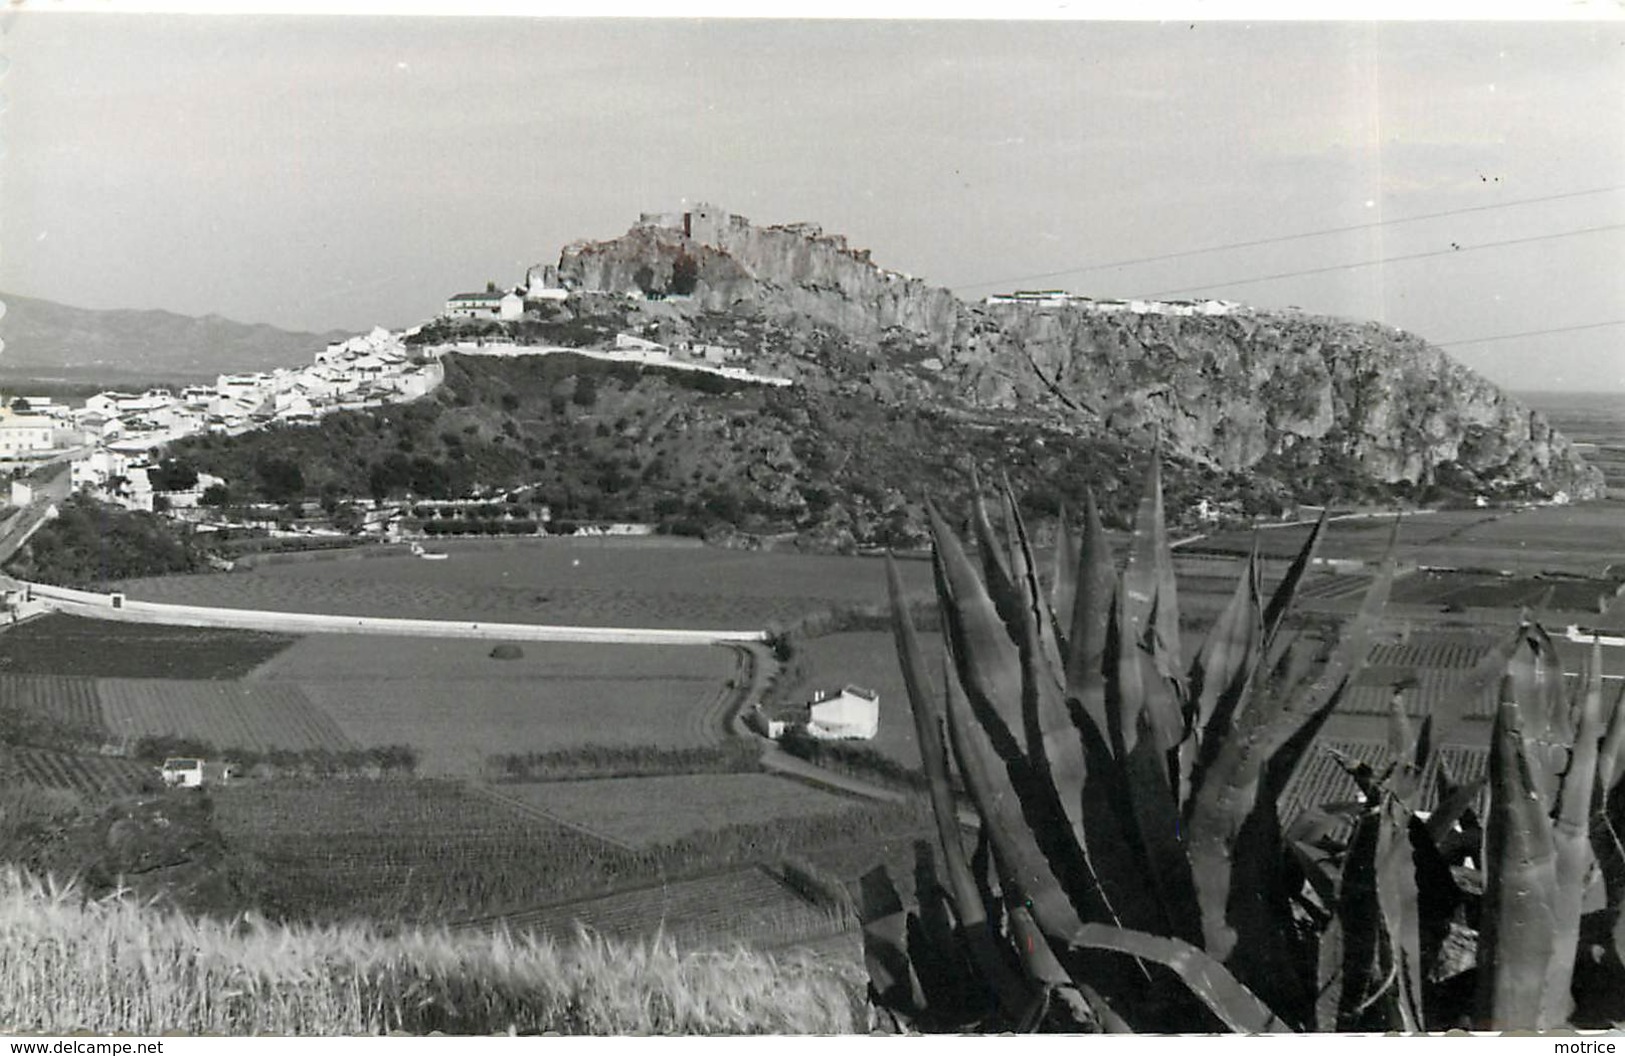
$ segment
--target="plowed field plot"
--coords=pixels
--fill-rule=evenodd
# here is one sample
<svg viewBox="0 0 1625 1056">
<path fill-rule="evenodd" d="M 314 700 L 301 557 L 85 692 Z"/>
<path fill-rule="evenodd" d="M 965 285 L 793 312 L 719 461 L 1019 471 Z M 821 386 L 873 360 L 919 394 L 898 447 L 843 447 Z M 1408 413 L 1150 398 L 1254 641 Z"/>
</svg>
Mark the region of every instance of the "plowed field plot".
<svg viewBox="0 0 1625 1056">
<path fill-rule="evenodd" d="M 0 705 L 22 708 L 45 714 L 78 728 L 105 730 L 96 679 L 69 676 L 0 674 Z"/>
<path fill-rule="evenodd" d="M 1494 717 L 1499 686 L 1493 680 L 1474 692 L 1468 692 L 1467 681 L 1469 672 L 1460 670 L 1390 666 L 1370 664 L 1358 673 L 1336 709 L 1340 714 L 1386 716 L 1390 709 L 1395 684 L 1412 683 L 1405 691 L 1406 712 L 1412 716 L 1458 714 L 1471 719 L 1489 720 Z"/>
<path fill-rule="evenodd" d="M 1308 808 L 1356 800 L 1358 787 L 1332 752 L 1341 752 L 1346 758 L 1369 764 L 1380 770 L 1388 764 L 1390 754 L 1386 742 L 1320 740 L 1313 746 L 1282 796 L 1280 807 L 1283 819 L 1291 819 Z M 1437 806 L 1439 769 L 1441 764 L 1455 783 L 1475 780 L 1486 774 L 1487 749 L 1451 745 L 1440 748 L 1422 774 L 1423 795 L 1421 809 L 1430 810 Z M 1481 815 L 1485 804 L 1485 792 L 1477 805 Z"/>
<path fill-rule="evenodd" d="M 705 774 L 499 785 L 501 793 L 566 822 L 578 824 L 635 847 L 653 847 L 692 834 L 739 824 L 756 824 L 794 816 L 839 814 L 859 807 L 857 801 L 766 774 Z"/>
<path fill-rule="evenodd" d="M 433 781 L 245 783 L 215 790 L 216 818 L 226 838 L 252 851 L 268 864 L 267 906 L 277 913 L 296 918 L 332 920 L 361 915 L 380 919 L 441 920 L 483 916 L 605 889 L 640 873 L 641 866 L 631 854 L 563 826 L 507 809 L 455 782 Z"/>
<path fill-rule="evenodd" d="M 68 790 L 88 795 L 121 795 L 135 793 L 159 780 L 155 767 L 132 760 L 96 755 L 78 754 L 20 747 L 11 750 L 18 776 L 23 783 L 44 787 Z"/>
<path fill-rule="evenodd" d="M 249 682 L 209 682 L 163 679 L 101 679 L 98 686 L 106 726 L 113 737 L 132 741 L 148 735 L 171 735 L 200 740 L 222 749 L 276 750 L 343 749 L 357 746 L 327 714 L 312 704 L 298 685 Z"/>
<path fill-rule="evenodd" d="M 124 584 L 130 596 L 141 600 L 290 611 L 527 623 L 708 629 L 752 629 L 829 605 L 885 601 L 884 567 L 876 559 L 637 544 L 606 540 L 534 540 L 503 547 L 444 545 L 450 559 L 430 562 L 407 555 L 363 558 L 357 555 L 265 566 L 249 572 L 140 579 Z M 901 562 L 906 582 L 915 590 L 930 590 L 930 566 L 924 561 Z"/>
<path fill-rule="evenodd" d="M 405 743 L 419 750 L 420 772 L 428 776 L 476 775 L 490 755 L 548 751 L 578 745 L 690 747 L 713 743 L 723 736 L 722 718 L 729 694 L 723 669 L 704 676 L 665 673 L 618 678 L 606 672 L 589 677 L 473 680 L 423 678 L 305 681 L 296 684 L 356 743 L 364 747 Z M 714 664 L 727 662 L 728 652 L 697 649 L 692 651 Z M 638 651 L 645 646 L 603 647 Z"/>
<path fill-rule="evenodd" d="M 1497 608 L 1514 609 L 1526 606 L 1542 611 L 1573 612 L 1601 612 L 1614 602 L 1620 585 L 1616 579 L 1518 576 L 1454 572 L 1422 571 L 1402 579 L 1395 584 L 1393 600 L 1398 603 L 1437 605 L 1464 608 Z"/>
<path fill-rule="evenodd" d="M 119 678 L 176 678 L 222 680 L 237 679 L 297 640 L 293 636 L 240 630 L 123 623 L 51 613 L 0 632 L 0 671 L 18 674 L 45 674 Z"/>
<path fill-rule="evenodd" d="M 512 914 L 497 921 L 481 921 L 471 927 L 485 932 L 504 926 L 516 933 L 530 933 L 563 942 L 572 939 L 582 927 L 603 936 L 623 940 L 665 935 L 683 949 L 780 946 L 846 931 L 847 921 L 835 913 L 808 902 L 760 869 L 749 869 Z"/>
<path fill-rule="evenodd" d="M 1277 528 L 1239 529 L 1215 533 L 1187 546 L 1192 553 L 1222 552 L 1245 556 L 1253 549 L 1255 537 L 1261 556 L 1286 560 L 1294 557 L 1308 537 L 1314 525 L 1306 523 Z M 1318 549 L 1319 557 L 1379 561 L 1386 551 L 1394 523 L 1392 516 L 1373 516 L 1330 521 Z M 1496 516 L 1493 511 L 1473 510 L 1469 511 L 1442 511 L 1405 516 L 1400 523 L 1398 544 L 1401 554 L 1416 547 L 1451 541 L 1465 531 Z"/>
<path fill-rule="evenodd" d="M 1454 540 L 1469 546 L 1499 546 L 1515 549 L 1524 546 L 1535 548 L 1570 549 L 1583 552 L 1625 552 L 1625 521 L 1616 505 L 1592 503 L 1583 505 L 1540 507 L 1511 512 L 1475 525 L 1459 534 Z"/>
<path fill-rule="evenodd" d="M 1470 633 L 1427 632 L 1412 635 L 1405 641 L 1376 644 L 1368 656 L 1368 663 L 1378 665 L 1421 667 L 1444 669 L 1470 670 L 1493 644 L 1493 636 Z"/>
<path fill-rule="evenodd" d="M 492 659 L 493 641 L 334 634 L 308 635 L 253 673 L 254 680 L 323 682 L 428 679 L 451 681 L 535 682 L 562 677 L 590 681 L 610 679 L 640 680 L 654 678 L 721 683 L 731 675 L 736 655 L 726 647 L 539 642 L 518 643 L 523 655 L 513 660 Z"/>
</svg>

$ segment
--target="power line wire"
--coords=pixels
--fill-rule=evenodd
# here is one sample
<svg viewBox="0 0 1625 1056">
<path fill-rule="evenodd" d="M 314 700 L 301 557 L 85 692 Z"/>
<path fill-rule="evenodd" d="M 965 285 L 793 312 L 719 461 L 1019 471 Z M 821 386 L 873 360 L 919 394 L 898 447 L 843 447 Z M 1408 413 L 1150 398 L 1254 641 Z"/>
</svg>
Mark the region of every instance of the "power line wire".
<svg viewBox="0 0 1625 1056">
<path fill-rule="evenodd" d="M 1408 254 L 1365 261 L 1230 280 L 1215 281 L 1199 285 L 1160 290 L 1141 295 L 1145 297 L 1154 297 L 1231 287 L 1373 266 L 1538 242 L 1604 232 L 1625 228 L 1625 224 L 1611 224 L 1571 231 L 1490 242 L 1467 246 L 1453 246 L 1447 249 Z"/>
<path fill-rule="evenodd" d="M 1513 339 L 1604 328 L 1625 325 L 1625 319 L 1592 323 L 1531 331 L 1441 342 L 1428 342 L 1436 347 L 1451 347 L 1461 345 L 1487 343 Z"/>
<path fill-rule="evenodd" d="M 1249 248 L 1335 234 L 1339 234 L 1530 204 L 1534 204 L 1614 192 L 1625 189 L 1625 185 L 1613 186 L 1461 208 L 1399 218 L 1237 242 L 1144 257 L 1126 259 L 1050 272 L 984 282 L 960 284 L 951 288 L 956 290 L 975 289 L 1053 278 L 1120 267 L 1178 259 L 1235 249 Z"/>
</svg>

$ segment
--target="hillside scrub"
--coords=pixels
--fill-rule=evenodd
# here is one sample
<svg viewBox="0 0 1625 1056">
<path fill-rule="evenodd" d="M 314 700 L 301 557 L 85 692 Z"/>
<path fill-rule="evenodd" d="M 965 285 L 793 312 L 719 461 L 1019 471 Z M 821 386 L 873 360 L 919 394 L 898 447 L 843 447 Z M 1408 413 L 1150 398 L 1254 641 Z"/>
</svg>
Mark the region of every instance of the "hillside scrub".
<svg viewBox="0 0 1625 1056">
<path fill-rule="evenodd" d="M 1085 486 L 1095 488 L 1108 521 L 1125 525 L 1132 509 L 1131 495 L 1148 465 L 1142 444 L 1078 434 L 1003 414 L 974 416 L 925 402 L 899 403 L 866 382 L 860 360 L 836 367 L 824 384 L 770 390 L 699 372 L 652 368 L 567 355 L 506 359 L 445 356 L 445 383 L 427 399 L 372 411 L 334 413 L 313 426 L 269 428 L 236 436 L 202 435 L 178 441 L 167 452 L 269 502 L 259 467 L 277 458 L 301 466 L 305 496 L 346 496 L 398 501 L 466 496 L 475 490 L 533 486 L 551 508 L 555 531 L 561 522 L 624 521 L 651 523 L 673 534 L 789 535 L 807 549 L 850 550 L 862 545 L 913 548 L 926 540 L 924 507 L 908 497 L 926 488 L 965 495 L 964 462 L 1004 466 L 1037 520 L 1052 517 L 1060 502 L 1079 503 Z M 1248 509 L 1273 510 L 1283 499 L 1266 482 L 1217 474 L 1192 462 L 1170 462 L 1165 479 L 1171 509 L 1184 510 L 1208 493 L 1245 494 Z M 1067 482 L 1060 494 L 1038 484 L 1047 479 Z"/>
<path fill-rule="evenodd" d="M 611 943 L 586 934 L 566 946 L 510 936 L 455 935 L 439 929 L 386 935 L 365 926 L 277 927 L 252 914 L 222 923 L 150 909 L 123 895 L 87 900 L 77 891 L 10 869 L 0 872 L 0 1026 L 18 1033 L 378 1035 L 392 1032 L 622 1034 L 845 1033 L 863 1029 L 861 989 L 815 962 L 745 952 L 678 951 L 661 937 L 639 944 Z"/>
</svg>

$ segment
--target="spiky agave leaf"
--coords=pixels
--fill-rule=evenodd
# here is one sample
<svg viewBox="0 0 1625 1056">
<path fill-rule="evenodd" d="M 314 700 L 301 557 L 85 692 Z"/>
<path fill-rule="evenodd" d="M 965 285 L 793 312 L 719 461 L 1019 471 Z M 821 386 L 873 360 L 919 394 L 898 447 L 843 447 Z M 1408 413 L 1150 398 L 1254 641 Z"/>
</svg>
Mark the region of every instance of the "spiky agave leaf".
<svg viewBox="0 0 1625 1056">
<path fill-rule="evenodd" d="M 1071 945 L 1078 948 L 1112 950 L 1161 964 L 1174 972 L 1189 990 L 1231 1031 L 1253 1034 L 1288 1031 L 1290 1027 L 1276 1016 L 1266 1004 L 1239 982 L 1223 965 L 1199 948 L 1183 941 L 1103 924 L 1089 924 L 1081 927 L 1072 936 Z"/>
<path fill-rule="evenodd" d="M 1025 754 L 1015 737 L 1022 728 L 1022 669 L 1019 646 L 1011 638 L 993 600 L 957 538 L 933 506 L 927 504 L 934 545 L 934 573 L 948 641 L 962 687 L 1000 758 L 1007 761 L 1024 759 Z"/>
<path fill-rule="evenodd" d="M 916 1019 L 930 1011 L 908 955 L 907 932 L 908 915 L 894 884 L 884 866 L 878 866 L 860 878 L 859 916 L 862 927 L 865 962 L 871 989 L 881 1006 Z"/>
<path fill-rule="evenodd" d="M 1556 882 L 1553 893 L 1554 946 L 1547 969 L 1544 1018 L 1548 1024 L 1566 1023 L 1573 1013 L 1572 982 L 1579 940 L 1583 897 L 1597 861 L 1591 842 L 1591 815 L 1596 793 L 1596 770 L 1602 730 L 1602 660 L 1600 643 L 1594 641 L 1576 698 L 1579 706 L 1578 724 L 1571 757 L 1558 789 L 1558 803 L 1552 824 L 1556 860 Z"/>
<path fill-rule="evenodd" d="M 1063 658 L 1067 655 L 1071 631 L 1070 622 L 1079 585 L 1079 542 L 1072 530 L 1064 501 L 1059 507 L 1056 544 L 1053 557 L 1050 604 L 1060 636 L 1060 645 Z"/>
<path fill-rule="evenodd" d="M 1598 781 L 1601 793 L 1605 796 L 1625 777 L 1625 684 L 1622 684 L 1613 703 L 1605 734 L 1599 749 L 1598 768 Z"/>
<path fill-rule="evenodd" d="M 1484 1029 L 1541 1029 L 1550 1025 L 1544 1022 L 1546 970 L 1554 949 L 1553 887 L 1556 882 L 1556 858 L 1551 827 L 1527 751 L 1514 675 L 1505 677 L 1492 738 L 1490 761 L 1490 808 L 1485 837 L 1485 872 L 1477 956 L 1477 1015 Z"/>
<path fill-rule="evenodd" d="M 1118 577 L 1113 564 L 1112 555 L 1092 492 L 1085 495 L 1083 538 L 1078 559 L 1078 574 L 1072 610 L 1066 661 L 1066 694 L 1069 701 L 1075 701 L 1080 713 L 1080 724 L 1092 725 L 1094 732 L 1103 743 L 1108 734 L 1103 668 L 1107 634 Z"/>
<path fill-rule="evenodd" d="M 1010 566 L 995 535 L 989 516 L 981 483 L 973 462 L 970 468 L 972 488 L 971 520 L 973 533 L 987 589 L 1011 637 L 1016 638 L 1019 617 L 1019 598 Z"/>
<path fill-rule="evenodd" d="M 983 831 L 992 843 L 999 880 L 1007 901 L 1025 899 L 1040 927 L 1049 935 L 1068 935 L 1082 924 L 1077 912 L 1036 839 L 1008 773 L 988 737 L 981 733 L 959 681 L 950 677 L 947 681 L 946 706 L 947 729 L 953 756 L 982 821 Z"/>
<path fill-rule="evenodd" d="M 907 609 L 900 573 L 890 554 L 886 561 L 894 631 L 904 680 L 929 789 L 938 838 L 956 918 L 973 962 L 991 987 L 1003 1015 L 1012 1022 L 1024 1015 L 1035 996 L 1004 960 L 993 922 L 989 921 L 964 852 L 956 804 L 948 771 L 947 747 L 942 734 L 942 719 L 924 662 L 917 635 Z M 954 677 L 952 671 L 945 671 L 945 679 Z"/>
<path fill-rule="evenodd" d="M 1258 552 L 1255 546 L 1224 610 L 1209 631 L 1192 662 L 1188 682 L 1188 720 L 1194 738 L 1181 745 L 1181 803 L 1187 801 L 1200 770 L 1211 764 L 1212 756 L 1230 725 L 1232 712 L 1241 698 L 1263 648 L 1265 629 L 1261 597 Z"/>
<path fill-rule="evenodd" d="M 1249 890 L 1238 900 L 1232 900 L 1232 875 L 1238 868 L 1238 856 L 1277 854 L 1278 847 L 1238 840 L 1263 795 L 1279 794 L 1308 744 L 1299 736 L 1310 724 L 1323 722 L 1335 706 L 1350 679 L 1368 653 L 1373 630 L 1387 602 L 1395 569 L 1391 551 L 1360 607 L 1318 676 L 1305 690 L 1290 667 L 1277 667 L 1285 676 L 1260 683 L 1255 674 L 1246 707 L 1239 708 L 1236 723 L 1195 792 L 1189 813 L 1190 855 L 1202 906 L 1206 950 L 1224 962 L 1235 948 L 1238 927 L 1260 935 L 1272 934 L 1272 920 L 1280 919 L 1282 891 Z M 1241 865 L 1243 874 L 1262 877 L 1275 869 L 1267 861 Z M 1275 765 L 1273 775 L 1266 773 L 1283 748 L 1293 752 L 1292 767 Z M 1287 648 L 1282 661 L 1290 665 L 1295 650 Z M 1266 838 L 1270 825 L 1254 826 Z M 1248 919 L 1231 920 L 1232 913 Z"/>
<path fill-rule="evenodd" d="M 1561 776 L 1569 761 L 1569 747 L 1574 741 L 1574 731 L 1569 712 L 1569 699 L 1561 660 L 1547 632 L 1537 622 L 1523 624 L 1525 644 L 1514 657 L 1511 670 L 1533 776 L 1543 803 L 1550 814 L 1556 807 Z"/>
<path fill-rule="evenodd" d="M 1126 616 L 1124 624 L 1136 639 L 1149 634 L 1154 642 L 1153 654 L 1163 677 L 1176 680 L 1183 676 L 1184 659 L 1181 651 L 1176 582 L 1166 527 L 1163 498 L 1160 442 L 1153 451 L 1146 487 L 1136 514 L 1127 565 L 1123 574 Z"/>
<path fill-rule="evenodd" d="M 1286 574 L 1273 592 L 1266 608 L 1264 620 L 1266 639 L 1272 641 L 1280 629 L 1296 597 L 1296 593 L 1313 562 L 1329 516 L 1329 508 L 1323 508 L 1321 515 L 1290 565 Z"/>
</svg>

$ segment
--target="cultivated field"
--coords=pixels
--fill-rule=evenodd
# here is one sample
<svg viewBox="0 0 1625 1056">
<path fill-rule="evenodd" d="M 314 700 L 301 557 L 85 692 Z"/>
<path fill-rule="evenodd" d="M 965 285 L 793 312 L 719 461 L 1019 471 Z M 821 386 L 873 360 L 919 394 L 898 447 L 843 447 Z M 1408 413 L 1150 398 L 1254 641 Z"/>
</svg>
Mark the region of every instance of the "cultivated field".
<svg viewBox="0 0 1625 1056">
<path fill-rule="evenodd" d="M 342 636 L 312 636 L 259 672 L 249 685 L 296 687 L 335 721 L 347 738 L 364 747 L 406 743 L 419 750 L 422 774 L 475 776 L 491 754 L 537 752 L 587 744 L 687 747 L 713 743 L 721 738 L 736 654 L 726 648 L 526 643 L 520 660 L 491 659 L 489 642 Z"/>
<path fill-rule="evenodd" d="M 766 823 L 784 818 L 845 812 L 856 805 L 854 800 L 767 774 L 703 774 L 500 785 L 500 792 L 564 822 L 582 825 L 622 843 L 637 847 L 650 847 L 729 825 Z"/>
<path fill-rule="evenodd" d="M 723 874 L 621 892 L 609 896 L 513 914 L 496 921 L 481 921 L 470 930 L 491 931 L 504 927 L 514 933 L 530 933 L 563 942 L 574 938 L 583 927 L 607 939 L 622 940 L 660 935 L 675 941 L 679 948 L 775 947 L 844 931 L 850 923 L 837 914 L 808 902 L 762 869 L 745 869 Z"/>
<path fill-rule="evenodd" d="M 1400 579 L 1394 586 L 1393 601 L 1399 604 L 1424 604 L 1456 609 L 1477 608 L 1515 609 L 1528 606 L 1540 612 L 1603 612 L 1615 601 L 1620 582 L 1612 579 L 1547 578 L 1536 576 L 1505 576 L 1477 573 L 1421 571 Z"/>
<path fill-rule="evenodd" d="M 162 679 L 101 679 L 97 684 L 106 726 L 114 739 L 132 742 L 144 736 L 169 735 L 204 741 L 216 747 L 258 751 L 327 749 L 340 750 L 357 746 L 326 713 L 310 701 L 297 685 L 245 682 L 214 682 Z"/>
<path fill-rule="evenodd" d="M 320 919 L 343 919 L 358 915 L 382 919 L 456 919 L 544 903 L 611 886 L 617 878 L 638 873 L 629 853 L 563 826 L 505 808 L 458 783 L 441 781 L 340 781 L 243 784 L 215 790 L 216 818 L 226 837 L 267 861 L 268 907 L 279 914 Z"/>
<path fill-rule="evenodd" d="M 1380 741 L 1320 740 L 1310 751 L 1298 773 L 1282 795 L 1280 810 L 1283 818 L 1291 819 L 1309 807 L 1351 802 L 1356 798 L 1359 788 L 1333 753 L 1341 753 L 1348 761 L 1368 763 L 1380 771 L 1391 761 L 1387 744 Z M 1487 774 L 1487 749 L 1466 746 L 1448 745 L 1441 748 L 1422 776 L 1422 810 L 1431 810 L 1437 805 L 1439 788 L 1438 777 L 1441 765 L 1454 783 L 1477 780 Z"/>
<path fill-rule="evenodd" d="M 1255 543 L 1263 557 L 1289 560 L 1298 553 L 1314 525 L 1308 521 L 1296 525 L 1261 530 L 1237 529 L 1212 534 L 1181 549 L 1193 553 L 1225 553 L 1243 555 L 1250 553 Z M 1394 516 L 1379 515 L 1330 521 L 1319 546 L 1320 557 L 1372 561 L 1380 560 L 1386 551 L 1395 522 Z M 1460 510 L 1411 514 L 1400 519 L 1398 543 L 1401 552 L 1407 554 L 1419 547 L 1431 546 L 1452 540 L 1475 525 L 1499 515 L 1499 511 L 1479 510 Z"/>
<path fill-rule="evenodd" d="M 96 679 L 76 676 L 35 674 L 21 675 L 0 673 L 0 706 L 14 707 L 49 716 L 78 729 L 106 731 Z"/>
<path fill-rule="evenodd" d="M 9 628 L 0 633 L 0 671 L 13 674 L 75 675 L 81 677 L 141 678 L 174 678 L 220 680 L 238 679 L 297 640 L 292 636 L 228 629 L 198 628 L 112 622 L 51 613 Z"/>
<path fill-rule="evenodd" d="M 445 544 L 449 560 L 429 562 L 407 554 L 343 553 L 312 560 L 266 565 L 251 571 L 142 579 L 124 584 L 131 597 L 149 601 L 310 612 L 505 622 L 705 629 L 752 629 L 829 605 L 884 601 L 885 583 L 882 563 L 873 559 L 657 545 L 608 539 L 574 540 L 541 539 L 496 546 Z M 906 582 L 915 590 L 928 591 L 930 572 L 927 562 L 902 562 Z"/>
<path fill-rule="evenodd" d="M 158 774 L 154 767 L 133 760 L 89 754 L 67 753 L 27 747 L 9 749 L 17 777 L 24 784 L 66 790 L 93 796 L 134 794 L 157 780 Z"/>
</svg>

